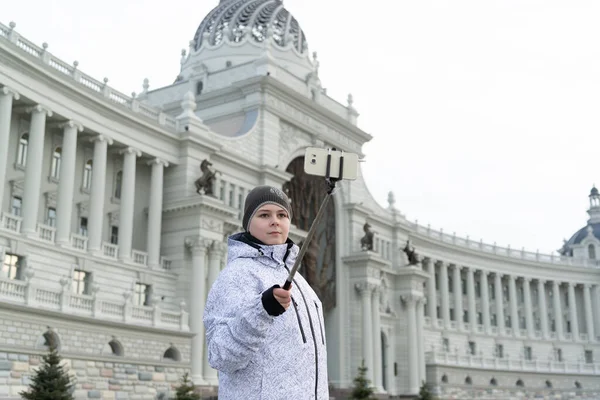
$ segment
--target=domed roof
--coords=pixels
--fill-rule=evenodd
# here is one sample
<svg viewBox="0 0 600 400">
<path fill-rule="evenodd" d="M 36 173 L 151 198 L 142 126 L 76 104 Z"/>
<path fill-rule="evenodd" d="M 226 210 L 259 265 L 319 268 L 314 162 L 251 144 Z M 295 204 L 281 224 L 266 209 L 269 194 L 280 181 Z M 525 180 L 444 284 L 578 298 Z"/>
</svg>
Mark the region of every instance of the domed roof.
<svg viewBox="0 0 600 400">
<path fill-rule="evenodd" d="M 217 45 L 222 42 L 225 35 L 233 42 L 239 42 L 247 36 L 257 42 L 263 42 L 270 33 L 275 43 L 282 47 L 293 46 L 300 54 L 307 51 L 307 43 L 304 34 L 295 18 L 284 8 L 281 0 L 221 0 L 219 5 L 206 16 L 200 25 L 194 37 L 196 51 L 200 49 L 204 44 Z"/>
</svg>

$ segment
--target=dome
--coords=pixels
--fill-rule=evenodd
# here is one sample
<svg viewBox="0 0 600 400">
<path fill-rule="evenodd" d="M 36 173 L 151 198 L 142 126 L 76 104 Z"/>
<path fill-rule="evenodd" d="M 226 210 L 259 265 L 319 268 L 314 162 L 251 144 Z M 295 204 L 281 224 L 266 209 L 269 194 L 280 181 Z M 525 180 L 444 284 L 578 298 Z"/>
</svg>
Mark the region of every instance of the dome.
<svg viewBox="0 0 600 400">
<path fill-rule="evenodd" d="M 271 34 L 274 42 L 281 47 L 293 47 L 300 53 L 306 52 L 308 47 L 304 34 L 297 21 L 284 7 L 281 0 L 221 0 L 219 5 L 210 12 L 201 23 L 194 37 L 196 52 L 207 42 L 213 46 L 218 45 L 226 35 L 233 42 L 239 42 L 246 37 L 250 38 L 257 42 L 262 42 Z"/>
<path fill-rule="evenodd" d="M 569 247 L 580 244 L 588 235 L 588 231 L 590 230 L 594 237 L 600 240 L 600 223 L 593 223 L 595 224 L 590 224 L 582 228 L 575 233 L 564 245 Z"/>
</svg>

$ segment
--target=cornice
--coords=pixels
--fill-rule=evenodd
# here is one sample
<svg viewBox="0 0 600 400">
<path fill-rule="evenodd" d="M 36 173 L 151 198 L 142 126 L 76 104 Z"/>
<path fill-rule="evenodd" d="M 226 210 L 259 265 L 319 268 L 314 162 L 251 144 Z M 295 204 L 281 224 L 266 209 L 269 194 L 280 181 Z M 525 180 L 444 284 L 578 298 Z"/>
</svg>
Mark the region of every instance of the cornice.
<svg viewBox="0 0 600 400">
<path fill-rule="evenodd" d="M 203 210 L 222 216 L 225 219 L 232 219 L 236 217 L 239 212 L 238 210 L 226 205 L 220 200 L 208 195 L 197 195 L 195 196 L 186 198 L 168 203 L 164 205 L 163 210 L 164 213 L 170 213 L 193 209 L 197 208 Z"/>
<path fill-rule="evenodd" d="M 377 253 L 369 251 L 365 251 L 361 252 L 355 252 L 348 255 L 342 257 L 342 262 L 351 266 L 375 266 L 382 267 L 387 269 L 391 268 L 392 265 L 391 261 L 386 260 L 380 257 Z"/>
</svg>

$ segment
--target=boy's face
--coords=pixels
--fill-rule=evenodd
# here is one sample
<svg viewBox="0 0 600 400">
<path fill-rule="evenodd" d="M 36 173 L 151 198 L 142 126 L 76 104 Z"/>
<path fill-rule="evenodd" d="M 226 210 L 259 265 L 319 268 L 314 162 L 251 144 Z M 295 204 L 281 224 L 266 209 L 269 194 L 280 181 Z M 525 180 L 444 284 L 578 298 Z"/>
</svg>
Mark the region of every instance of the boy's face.
<svg viewBox="0 0 600 400">
<path fill-rule="evenodd" d="M 266 204 L 261 206 L 250 221 L 248 229 L 251 235 L 268 245 L 284 244 L 287 240 L 290 227 L 290 220 L 287 211 L 280 206 L 273 204 Z"/>
</svg>

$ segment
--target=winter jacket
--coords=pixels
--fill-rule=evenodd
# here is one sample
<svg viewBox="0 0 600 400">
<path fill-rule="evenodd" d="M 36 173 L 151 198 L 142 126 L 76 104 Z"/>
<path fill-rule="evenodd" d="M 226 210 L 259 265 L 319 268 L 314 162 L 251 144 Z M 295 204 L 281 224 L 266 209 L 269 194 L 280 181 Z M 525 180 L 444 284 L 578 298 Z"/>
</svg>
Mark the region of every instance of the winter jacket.
<svg viewBox="0 0 600 400">
<path fill-rule="evenodd" d="M 292 303 L 285 312 L 275 317 L 267 313 L 262 299 L 263 293 L 276 285 L 283 285 L 298 253 L 298 247 L 290 241 L 281 245 L 259 245 L 247 239 L 248 234 L 240 233 L 230 237 L 228 243 L 228 262 L 211 288 L 207 299 L 204 316 L 209 364 L 219 372 L 219 400 L 329 400 L 325 334 L 322 305 L 316 294 L 301 275 L 296 273 L 292 288 Z"/>
</svg>

